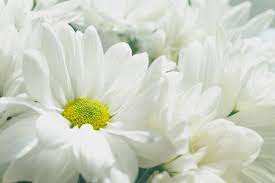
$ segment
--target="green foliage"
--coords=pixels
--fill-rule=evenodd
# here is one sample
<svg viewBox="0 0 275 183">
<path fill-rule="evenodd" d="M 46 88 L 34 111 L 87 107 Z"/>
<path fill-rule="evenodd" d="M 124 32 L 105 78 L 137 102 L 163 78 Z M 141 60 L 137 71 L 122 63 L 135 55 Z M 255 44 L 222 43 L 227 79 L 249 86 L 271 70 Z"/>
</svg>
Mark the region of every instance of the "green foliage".
<svg viewBox="0 0 275 183">
<path fill-rule="evenodd" d="M 164 171 L 164 168 L 161 166 L 155 166 L 155 167 L 147 169 L 141 168 L 139 170 L 138 176 L 135 182 L 136 183 L 146 183 L 149 179 L 150 177 L 156 173 L 159 173 Z"/>
<path fill-rule="evenodd" d="M 134 54 L 138 53 L 139 49 L 139 44 L 137 39 L 135 38 L 129 38 L 128 43 L 132 50 L 133 55 Z"/>
<path fill-rule="evenodd" d="M 33 5 L 31 9 L 32 10 L 34 10 L 36 8 L 37 2 L 36 0 L 33 0 Z"/>
<path fill-rule="evenodd" d="M 234 109 L 227 117 L 233 116 L 234 115 L 240 111 Z"/>
<path fill-rule="evenodd" d="M 78 182 L 76 183 L 86 183 L 85 179 L 80 175 L 79 174 Z"/>
</svg>

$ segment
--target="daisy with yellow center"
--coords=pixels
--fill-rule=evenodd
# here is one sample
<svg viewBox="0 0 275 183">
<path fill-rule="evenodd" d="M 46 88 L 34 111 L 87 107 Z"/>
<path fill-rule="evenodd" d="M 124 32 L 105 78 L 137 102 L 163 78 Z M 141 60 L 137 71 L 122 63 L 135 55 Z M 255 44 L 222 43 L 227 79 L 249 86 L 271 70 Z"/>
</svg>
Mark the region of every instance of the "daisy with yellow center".
<svg viewBox="0 0 275 183">
<path fill-rule="evenodd" d="M 72 127 L 76 126 L 80 127 L 84 124 L 91 124 L 95 130 L 98 130 L 107 126 L 108 122 L 110 119 L 110 114 L 109 110 L 105 105 L 100 102 L 96 100 L 92 100 L 87 98 L 80 98 L 71 102 L 66 105 L 63 112 L 62 113 L 63 116 L 71 122 Z"/>
<path fill-rule="evenodd" d="M 97 31 L 92 27 L 87 28 L 84 33 L 74 31 L 70 26 L 62 24 L 53 26 L 44 23 L 38 30 L 38 40 L 39 49 L 26 50 L 23 60 L 23 74 L 26 85 L 28 98 L 36 102 L 27 106 L 41 108 L 39 117 L 36 116 L 27 121 L 23 127 L 29 129 L 26 137 L 28 144 L 21 145 L 20 158 L 10 165 L 2 181 L 7 182 L 29 181 L 36 182 L 67 183 L 68 181 L 76 182 L 80 176 L 88 182 L 130 183 L 135 181 L 138 171 L 138 165 L 143 167 L 154 166 L 171 155 L 171 144 L 165 137 L 154 133 L 145 127 L 145 118 L 153 108 L 154 102 L 161 86 L 161 82 L 153 81 L 153 74 L 163 67 L 152 67 L 153 71 L 147 74 L 148 64 L 148 57 L 146 53 L 133 55 L 130 47 L 125 43 L 119 43 L 111 47 L 104 53 Z M 3 159 L 11 153 L 0 154 Z M 145 86 L 151 86 L 151 82 L 155 84 L 154 88 Z M 141 159 L 146 159 L 146 162 L 137 162 Z M 157 153 L 157 149 L 162 149 L 162 153 Z M 145 90 L 139 89 L 143 85 Z"/>
</svg>

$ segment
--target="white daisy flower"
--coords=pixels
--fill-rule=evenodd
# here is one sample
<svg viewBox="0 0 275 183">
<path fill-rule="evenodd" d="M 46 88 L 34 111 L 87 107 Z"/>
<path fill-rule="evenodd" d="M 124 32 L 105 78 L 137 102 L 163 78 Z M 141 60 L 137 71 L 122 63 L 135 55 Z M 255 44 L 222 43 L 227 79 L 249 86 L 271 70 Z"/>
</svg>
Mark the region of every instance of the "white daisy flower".
<svg viewBox="0 0 275 183">
<path fill-rule="evenodd" d="M 23 84 L 22 71 L 22 58 L 24 49 L 31 48 L 36 41 L 36 39 L 38 32 L 38 28 L 36 28 L 40 26 L 42 20 L 45 20 L 49 22 L 58 22 L 60 21 L 65 22 L 72 18 L 73 20 L 73 16 L 63 12 L 62 18 L 56 13 L 57 7 L 51 9 L 38 11 L 32 11 L 33 4 L 33 0 L 10 0 L 6 1 L 2 0 L 0 2 L 0 42 L 1 40 L 0 51 L 0 97 L 4 97 L 15 96 L 21 94 L 25 92 Z M 6 120 L 18 115 L 19 111 L 15 110 L 9 110 L 10 104 L 0 105 L 0 124 L 8 121 Z M 64 11 L 68 11 L 71 6 L 71 9 L 76 7 L 73 2 L 67 2 L 67 3 L 59 4 L 58 9 L 64 7 Z"/>
<path fill-rule="evenodd" d="M 22 62 L 23 50 L 33 46 L 32 44 L 36 41 L 37 27 L 42 19 L 46 19 L 51 22 L 67 20 L 68 14 L 63 12 L 62 17 L 66 17 L 61 19 L 53 10 L 57 11 L 57 8 L 53 8 L 50 10 L 32 11 L 33 5 L 33 0 L 7 0 L 9 1 L 0 0 L 0 43 L 1 41 L 0 50 L 0 98 L 4 100 L 3 97 L 12 97 L 16 96 L 25 97 L 24 93 L 25 91 L 22 74 Z M 18 107 L 15 106 L 11 103 L 0 103 L 0 134 L 12 124 L 22 121 L 21 126 L 24 129 L 28 127 L 23 120 L 27 120 L 30 116 L 27 108 L 22 106 Z M 14 158 L 16 158 L 22 148 L 32 143 L 30 140 L 34 133 L 27 130 L 20 130 L 12 133 L 25 134 L 26 136 L 16 142 L 21 143 L 17 146 L 13 146 L 13 150 L 9 149 L 4 153 L 10 152 L 10 156 L 5 160 L 0 162 L 0 181 L 5 170 L 9 162 Z M 64 4 L 58 6 L 58 8 L 64 7 L 67 12 L 71 7 L 75 8 L 77 6 L 72 6 L 73 4 L 69 2 L 65 4 L 69 8 L 65 8 Z M 0 144 L 7 140 L 4 132 Z M 15 144 L 8 143 L 12 146 Z M 44 17 L 46 13 L 48 17 Z"/>
<path fill-rule="evenodd" d="M 38 109 L 40 114 L 28 114 L 28 118 L 9 125 L 0 135 L 0 142 L 5 150 L 0 152 L 1 163 L 9 159 L 16 159 L 9 167 L 4 176 L 3 182 L 15 182 L 21 180 L 26 180 L 36 182 L 76 182 L 80 174 L 89 182 L 133 182 L 138 174 L 138 166 L 144 167 L 154 166 L 168 157 L 173 149 L 169 141 L 160 135 L 152 132 L 144 126 L 144 120 L 153 109 L 158 96 L 161 80 L 149 84 L 151 75 L 145 76 L 148 65 L 148 58 L 146 54 L 140 54 L 132 56 L 131 50 L 127 44 L 121 43 L 113 46 L 104 54 L 99 37 L 93 27 L 89 27 L 84 33 L 76 32 L 68 25 L 58 25 L 55 30 L 47 24 L 43 24 L 41 32 L 40 41 L 35 50 L 28 50 L 24 56 L 23 73 L 28 94 L 36 103 L 27 105 L 37 109 L 36 104 L 43 107 Z M 6 99 L 1 102 L 25 103 L 17 99 Z M 13 138 L 13 144 L 8 143 Z"/>
<path fill-rule="evenodd" d="M 272 132 L 275 126 L 273 115 L 274 107 L 274 84 L 275 80 L 274 65 L 274 58 L 270 57 L 275 54 L 270 53 L 271 49 L 262 42 L 258 40 L 252 39 L 230 43 L 223 34 L 219 34 L 218 38 L 214 39 L 210 38 L 203 43 L 194 43 L 182 51 L 179 63 L 179 68 L 186 78 L 185 85 L 191 85 L 202 82 L 204 89 L 215 86 L 218 86 L 222 88 L 221 101 L 217 116 L 221 118 L 227 118 L 240 126 L 252 129 L 262 136 L 264 143 L 259 156 L 254 163 L 242 170 L 241 178 L 245 182 L 274 182 L 274 167 L 273 165 L 275 160 L 273 156 L 274 152 L 274 136 Z"/>
</svg>

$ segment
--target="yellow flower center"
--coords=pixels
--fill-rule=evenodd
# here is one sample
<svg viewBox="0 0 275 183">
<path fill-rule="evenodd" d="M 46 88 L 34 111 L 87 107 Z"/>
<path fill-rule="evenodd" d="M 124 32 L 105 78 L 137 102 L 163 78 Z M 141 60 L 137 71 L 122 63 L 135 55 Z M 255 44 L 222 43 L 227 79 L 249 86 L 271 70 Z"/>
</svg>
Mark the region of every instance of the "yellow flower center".
<svg viewBox="0 0 275 183">
<path fill-rule="evenodd" d="M 62 113 L 63 116 L 71 122 L 72 127 L 76 126 L 80 127 L 84 124 L 91 124 L 95 130 L 106 127 L 108 123 L 110 118 L 110 114 L 108 109 L 105 105 L 100 102 L 96 100 L 92 100 L 87 98 L 78 98 L 71 102 L 66 105 L 63 112 Z"/>
</svg>

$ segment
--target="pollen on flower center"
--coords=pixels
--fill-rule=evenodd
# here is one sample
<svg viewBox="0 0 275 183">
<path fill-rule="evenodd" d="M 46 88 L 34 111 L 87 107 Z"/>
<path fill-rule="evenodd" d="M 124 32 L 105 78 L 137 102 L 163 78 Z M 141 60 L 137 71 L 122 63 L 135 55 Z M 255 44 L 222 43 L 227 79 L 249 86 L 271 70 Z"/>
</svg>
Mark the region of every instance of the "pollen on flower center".
<svg viewBox="0 0 275 183">
<path fill-rule="evenodd" d="M 74 100 L 66 105 L 63 112 L 62 113 L 63 116 L 71 122 L 71 127 L 76 126 L 80 127 L 84 124 L 91 124 L 95 130 L 106 127 L 109 121 L 110 117 L 109 109 L 106 106 L 100 102 L 96 100 L 92 100 L 87 98 L 79 98 L 75 100 Z"/>
</svg>

